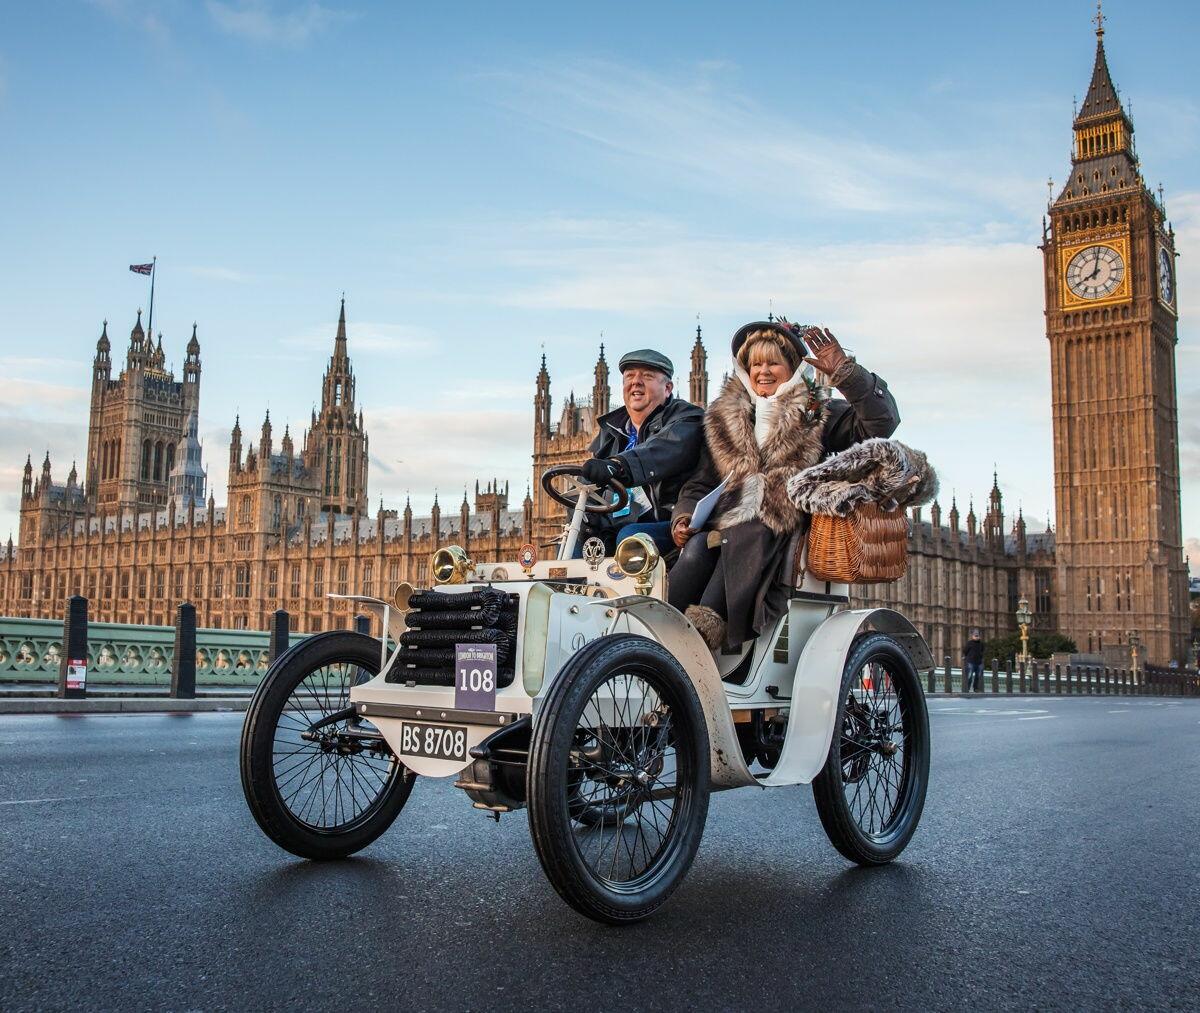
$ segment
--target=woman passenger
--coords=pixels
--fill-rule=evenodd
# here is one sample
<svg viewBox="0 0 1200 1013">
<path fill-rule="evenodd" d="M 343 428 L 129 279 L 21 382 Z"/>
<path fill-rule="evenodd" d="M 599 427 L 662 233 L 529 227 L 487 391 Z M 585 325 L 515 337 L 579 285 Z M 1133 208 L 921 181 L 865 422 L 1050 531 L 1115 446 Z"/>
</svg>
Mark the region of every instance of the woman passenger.
<svg viewBox="0 0 1200 1013">
<path fill-rule="evenodd" d="M 682 551 L 670 574 L 668 598 L 693 623 L 711 649 L 737 645 L 762 633 L 786 608 L 794 563 L 788 551 L 793 534 L 806 531 L 809 517 L 793 505 L 786 492 L 786 481 L 796 472 L 868 438 L 891 436 L 899 422 L 897 406 L 884 381 L 849 358 L 829 329 L 802 329 L 782 319 L 750 323 L 737 330 L 732 343 L 734 373 L 705 414 L 706 443 L 697 472 L 683 487 L 672 515 L 672 538 Z M 724 481 L 728 482 L 702 532 L 689 526 L 697 502 Z M 805 362 L 824 375 L 843 397 L 832 400 L 803 367 Z"/>
</svg>

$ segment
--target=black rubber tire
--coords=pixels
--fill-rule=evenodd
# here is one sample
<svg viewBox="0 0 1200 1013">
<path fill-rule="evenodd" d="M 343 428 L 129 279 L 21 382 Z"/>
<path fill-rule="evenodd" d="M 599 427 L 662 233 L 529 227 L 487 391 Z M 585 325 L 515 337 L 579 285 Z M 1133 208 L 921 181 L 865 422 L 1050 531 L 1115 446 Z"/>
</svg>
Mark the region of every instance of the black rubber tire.
<svg viewBox="0 0 1200 1013">
<path fill-rule="evenodd" d="M 845 858 L 861 865 L 882 865 L 894 860 L 904 849 L 918 826 L 926 795 L 930 757 L 930 737 L 926 702 L 918 675 L 906 650 L 887 634 L 869 633 L 859 638 L 852 647 L 844 667 L 838 710 L 830 749 L 824 766 L 812 783 L 817 812 L 831 843 Z M 842 754 L 848 702 L 864 667 L 874 661 L 885 666 L 894 686 L 897 705 L 904 727 L 904 765 L 899 776 L 894 813 L 885 821 L 880 833 L 871 833 L 862 827 L 845 795 L 846 777 L 845 763 L 855 762 Z"/>
<path fill-rule="evenodd" d="M 527 774 L 527 794 L 531 835 L 541 865 L 554 888 L 567 903 L 583 915 L 606 924 L 621 925 L 640 921 L 656 911 L 679 885 L 692 864 L 702 836 L 708 808 L 710 764 L 708 735 L 703 710 L 694 687 L 678 661 L 661 645 L 640 635 L 618 634 L 595 639 L 575 653 L 554 680 L 537 715 L 533 728 Z M 631 884 L 616 888 L 597 876 L 580 853 L 572 832 L 572 787 L 568 766 L 577 723 L 593 692 L 611 675 L 632 671 L 650 682 L 670 707 L 679 794 L 678 812 L 669 825 L 661 855 Z"/>
<path fill-rule="evenodd" d="M 331 631 L 306 638 L 277 659 L 265 675 L 253 697 L 243 727 L 240 750 L 241 781 L 249 808 L 260 828 L 280 847 L 300 857 L 317 860 L 343 858 L 366 847 L 390 827 L 410 795 L 416 776 L 396 759 L 377 797 L 349 823 L 322 828 L 307 825 L 285 803 L 275 778 L 274 747 L 277 728 L 289 698 L 308 675 L 323 666 L 344 662 L 355 665 L 374 677 L 380 670 L 379 640 L 351 631 Z"/>
</svg>

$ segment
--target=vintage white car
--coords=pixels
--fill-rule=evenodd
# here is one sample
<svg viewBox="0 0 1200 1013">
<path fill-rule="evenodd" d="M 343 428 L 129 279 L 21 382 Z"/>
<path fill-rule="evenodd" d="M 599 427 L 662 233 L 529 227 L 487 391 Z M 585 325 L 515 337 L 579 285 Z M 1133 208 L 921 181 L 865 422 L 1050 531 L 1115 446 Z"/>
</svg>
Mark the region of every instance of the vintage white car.
<svg viewBox="0 0 1200 1013">
<path fill-rule="evenodd" d="M 439 550 L 432 561 L 437 588 L 419 591 L 402 584 L 391 601 L 351 595 L 361 608 L 379 616 L 388 635 L 381 640 L 346 630 L 308 636 L 276 660 L 261 683 L 246 716 L 241 745 L 242 782 L 251 811 L 264 832 L 282 848 L 309 859 L 341 858 L 366 847 L 388 828 L 407 801 L 416 775 L 451 778 L 477 808 L 495 816 L 528 807 L 532 841 L 547 877 L 566 902 L 592 919 L 620 925 L 655 912 L 682 881 L 698 849 L 712 790 L 812 784 L 820 819 L 834 847 L 851 861 L 873 866 L 894 860 L 915 832 L 925 799 L 930 751 L 927 711 L 918 671 L 932 667 L 930 652 L 916 628 L 895 610 L 849 610 L 846 588 L 797 575 L 789 606 L 770 634 L 733 651 L 711 652 L 692 625 L 666 602 L 667 566 L 648 537 L 627 537 L 609 558 L 598 539 L 584 543 L 582 559 L 572 559 L 585 513 L 619 510 L 628 495 L 616 486 L 616 499 L 581 480 L 578 468 L 558 467 L 542 476 L 547 492 L 574 510 L 553 559 L 539 561 L 529 546 L 519 559 L 477 564 L 454 545 Z"/>
</svg>

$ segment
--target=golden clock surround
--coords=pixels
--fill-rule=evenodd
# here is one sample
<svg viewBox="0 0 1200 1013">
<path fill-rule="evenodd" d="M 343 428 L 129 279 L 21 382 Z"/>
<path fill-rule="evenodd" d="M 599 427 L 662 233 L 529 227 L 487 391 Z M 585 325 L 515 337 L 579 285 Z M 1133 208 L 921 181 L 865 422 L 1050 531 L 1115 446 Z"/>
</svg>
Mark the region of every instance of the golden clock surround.
<svg viewBox="0 0 1200 1013">
<path fill-rule="evenodd" d="M 1087 309 L 1132 301 L 1131 277 L 1132 273 L 1128 232 L 1115 236 L 1111 235 L 1099 236 L 1061 246 L 1059 250 L 1059 284 L 1061 305 L 1064 310 Z M 1087 299 L 1072 292 L 1066 282 L 1068 265 L 1073 257 L 1082 250 L 1097 245 L 1110 247 L 1119 254 L 1125 266 L 1124 277 L 1112 294 L 1100 299 Z"/>
</svg>

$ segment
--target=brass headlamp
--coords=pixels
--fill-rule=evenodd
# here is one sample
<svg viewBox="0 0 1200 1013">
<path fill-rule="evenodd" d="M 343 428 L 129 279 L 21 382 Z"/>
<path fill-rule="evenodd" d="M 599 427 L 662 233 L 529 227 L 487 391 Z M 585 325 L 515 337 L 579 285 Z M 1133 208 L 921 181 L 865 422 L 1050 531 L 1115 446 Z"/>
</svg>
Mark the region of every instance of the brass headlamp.
<svg viewBox="0 0 1200 1013">
<path fill-rule="evenodd" d="M 635 579 L 637 593 L 647 596 L 650 592 L 652 575 L 660 559 L 660 552 L 651 538 L 644 534 L 634 534 L 623 539 L 617 547 L 614 558 L 617 565 L 623 573 Z"/>
<path fill-rule="evenodd" d="M 451 545 L 438 549 L 433 555 L 431 561 L 431 570 L 435 584 L 461 584 L 466 582 L 467 576 L 474 568 L 473 562 L 459 545 Z"/>
</svg>

